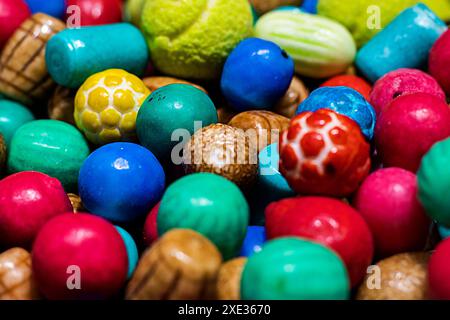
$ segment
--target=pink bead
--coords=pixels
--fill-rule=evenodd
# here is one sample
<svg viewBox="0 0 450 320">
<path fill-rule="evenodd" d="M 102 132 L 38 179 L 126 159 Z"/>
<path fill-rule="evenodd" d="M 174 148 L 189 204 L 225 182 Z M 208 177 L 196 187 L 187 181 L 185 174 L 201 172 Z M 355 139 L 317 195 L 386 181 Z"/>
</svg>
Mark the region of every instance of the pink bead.
<svg viewBox="0 0 450 320">
<path fill-rule="evenodd" d="M 145 245 L 149 246 L 155 241 L 158 239 L 157 220 L 157 216 L 160 204 L 159 202 L 150 212 L 147 217 L 145 221 L 143 233 L 143 238 Z"/>
<path fill-rule="evenodd" d="M 32 257 L 33 272 L 40 291 L 49 299 L 105 299 L 114 295 L 122 288 L 126 279 L 128 264 L 126 248 L 120 235 L 111 223 L 99 217 L 84 213 L 67 213 L 58 216 L 49 221 L 40 231 L 33 246 Z M 78 274 L 80 282 L 77 290 L 77 278 Z"/>
<path fill-rule="evenodd" d="M 423 93 L 417 93 L 397 98 L 389 105 L 388 105 L 378 119 L 375 131 L 375 140 L 378 153 L 382 162 L 385 167 L 400 167 L 415 172 L 418 170 L 422 157 L 426 154 L 433 144 L 450 136 L 450 109 L 446 103 L 432 95 Z"/>
<path fill-rule="evenodd" d="M 385 107 L 391 103 L 396 98 L 400 96 L 416 93 L 428 93 L 435 96 L 444 102 L 445 102 L 445 95 L 442 89 L 434 78 L 427 74 L 419 70 L 413 69 L 398 69 L 387 74 L 377 81 L 374 86 L 370 96 L 370 102 L 378 114 L 383 111 Z"/>
<path fill-rule="evenodd" d="M 0 51 L 8 40 L 16 30 L 27 18 L 31 16 L 30 10 L 27 4 L 22 0 L 0 0 Z"/>
<path fill-rule="evenodd" d="M 447 30 L 435 43 L 430 53 L 429 60 L 429 71 L 431 75 L 433 75 L 443 88 L 447 95 L 450 95 L 450 30 Z"/>
<path fill-rule="evenodd" d="M 438 245 L 435 251 L 432 255 L 429 262 L 428 269 L 429 284 L 431 297 L 435 299 L 441 299 L 450 300 L 450 239 L 449 237 Z"/>
<path fill-rule="evenodd" d="M 398 168 L 388 168 L 379 170 L 371 174 L 364 182 L 358 191 L 354 201 L 354 205 L 367 222 L 371 230 L 374 237 L 376 252 L 380 258 L 399 253 L 423 249 L 427 238 L 430 222 L 417 198 L 417 182 L 416 175 L 408 171 Z"/>
<path fill-rule="evenodd" d="M 61 184 L 58 180 L 42 173 L 29 171 L 24 171 L 7 177 L 0 181 L 0 244 L 8 246 L 30 246 L 41 227 L 50 219 L 55 216 L 62 213 L 72 211 L 72 207 L 70 201 Z"/>
</svg>

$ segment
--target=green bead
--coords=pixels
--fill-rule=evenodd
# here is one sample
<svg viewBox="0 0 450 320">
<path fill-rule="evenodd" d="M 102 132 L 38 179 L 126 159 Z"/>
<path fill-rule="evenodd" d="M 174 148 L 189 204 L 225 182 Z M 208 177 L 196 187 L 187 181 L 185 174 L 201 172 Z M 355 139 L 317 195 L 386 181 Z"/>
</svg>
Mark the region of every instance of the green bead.
<svg viewBox="0 0 450 320">
<path fill-rule="evenodd" d="M 319 244 L 298 238 L 283 238 L 274 240 L 265 244 L 260 252 L 255 254 L 249 258 L 244 268 L 241 280 L 241 297 L 245 300 L 314 300 L 318 299 L 325 300 L 341 300 L 349 298 L 350 289 L 349 280 L 345 266 L 339 257 L 331 250 Z"/>
<path fill-rule="evenodd" d="M 24 106 L 16 102 L 11 101 L 7 100 L 0 100 L 0 132 L 3 136 L 8 147 L 16 130 L 25 123 L 32 121 L 34 118 L 33 114 Z"/>
<path fill-rule="evenodd" d="M 248 205 L 240 189 L 232 182 L 218 175 L 207 173 L 198 173 L 183 177 L 172 184 L 166 191 L 162 199 L 157 218 L 158 234 L 160 235 L 174 228 L 180 228 L 191 229 L 202 234 L 211 240 L 218 248 L 225 259 L 230 259 L 238 253 L 245 237 L 249 218 L 249 210 Z"/>
<path fill-rule="evenodd" d="M 446 139 L 446 140 L 436 143 L 423 158 L 417 175 L 418 179 L 419 198 L 428 215 L 439 223 L 448 227 L 450 227 L 450 165 L 450 139 Z"/>
<path fill-rule="evenodd" d="M 217 112 L 213 103 L 207 94 L 200 90 L 190 85 L 182 84 L 172 84 L 160 88 L 152 93 L 142 105 L 139 111 L 136 124 L 138 137 L 142 145 L 151 151 L 162 161 L 170 157 L 173 147 L 179 143 L 180 136 L 175 135 L 176 141 L 172 141 L 172 134 L 178 129 L 185 129 L 177 132 L 187 134 L 186 140 L 181 141 L 185 143 L 196 130 L 214 123 L 218 123 Z M 201 121 L 201 125 L 196 127 L 194 121 Z"/>
<path fill-rule="evenodd" d="M 79 170 L 84 160 L 89 154 L 89 148 L 81 133 L 73 126 L 64 122 L 55 120 L 36 120 L 25 124 L 17 130 L 11 142 L 7 164 L 9 174 L 28 170 L 37 171 L 47 174 L 60 180 L 67 192 L 76 190 L 78 176 Z"/>
</svg>

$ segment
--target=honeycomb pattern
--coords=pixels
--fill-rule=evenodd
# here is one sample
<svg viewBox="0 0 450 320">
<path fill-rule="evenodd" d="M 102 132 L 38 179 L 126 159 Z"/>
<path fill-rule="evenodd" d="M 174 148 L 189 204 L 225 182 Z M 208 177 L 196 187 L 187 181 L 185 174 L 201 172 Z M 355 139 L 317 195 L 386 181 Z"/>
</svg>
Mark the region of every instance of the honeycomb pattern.
<svg viewBox="0 0 450 320">
<path fill-rule="evenodd" d="M 100 145 L 112 142 L 123 141 L 136 141 L 136 119 L 139 108 L 146 98 L 151 92 L 139 78 L 123 70 L 115 69 L 111 69 L 96 74 L 87 79 L 77 92 L 75 99 L 75 107 L 74 116 L 77 127 L 85 134 L 89 141 L 95 144 Z"/>
<path fill-rule="evenodd" d="M 302 194 L 337 196 L 347 196 L 356 190 L 363 179 L 368 175 L 371 163 L 370 158 L 370 146 L 365 140 L 357 124 L 349 118 L 326 109 L 322 109 L 315 112 L 305 112 L 292 119 L 289 129 L 282 133 L 280 147 L 280 170 L 295 191 Z"/>
</svg>

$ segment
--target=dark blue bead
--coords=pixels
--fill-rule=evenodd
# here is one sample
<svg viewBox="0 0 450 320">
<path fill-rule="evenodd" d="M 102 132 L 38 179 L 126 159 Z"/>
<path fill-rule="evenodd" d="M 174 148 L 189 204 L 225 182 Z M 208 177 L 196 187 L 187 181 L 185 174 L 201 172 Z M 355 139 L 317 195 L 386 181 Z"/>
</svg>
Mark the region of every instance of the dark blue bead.
<svg viewBox="0 0 450 320">
<path fill-rule="evenodd" d="M 301 8 L 303 11 L 308 13 L 315 14 L 317 13 L 317 8 L 318 0 L 304 0 L 302 5 Z"/>
<path fill-rule="evenodd" d="M 65 0 L 25 0 L 33 14 L 39 12 L 41 12 L 57 18 L 63 18 L 65 14 L 66 7 Z"/>
<path fill-rule="evenodd" d="M 265 227 L 261 226 L 249 226 L 247 229 L 247 233 L 245 238 L 240 252 L 240 256 L 248 257 L 260 251 L 261 251 L 263 245 L 266 240 L 266 236 Z"/>
</svg>

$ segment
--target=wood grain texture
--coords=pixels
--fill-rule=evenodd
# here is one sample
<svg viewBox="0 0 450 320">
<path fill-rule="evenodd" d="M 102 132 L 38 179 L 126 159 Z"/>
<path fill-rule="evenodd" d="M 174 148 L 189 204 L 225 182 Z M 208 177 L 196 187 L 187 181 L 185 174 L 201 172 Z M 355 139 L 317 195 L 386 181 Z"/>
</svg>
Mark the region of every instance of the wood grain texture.
<svg viewBox="0 0 450 320">
<path fill-rule="evenodd" d="M 220 269 L 218 274 L 216 287 L 217 295 L 218 300 L 240 300 L 240 285 L 242 273 L 244 266 L 248 259 L 244 257 L 240 257 L 229 261 L 223 264 Z"/>
</svg>

